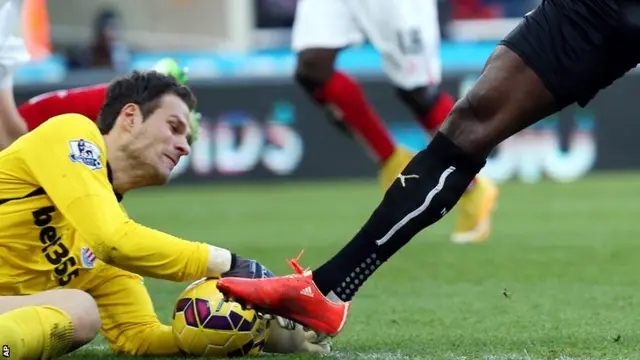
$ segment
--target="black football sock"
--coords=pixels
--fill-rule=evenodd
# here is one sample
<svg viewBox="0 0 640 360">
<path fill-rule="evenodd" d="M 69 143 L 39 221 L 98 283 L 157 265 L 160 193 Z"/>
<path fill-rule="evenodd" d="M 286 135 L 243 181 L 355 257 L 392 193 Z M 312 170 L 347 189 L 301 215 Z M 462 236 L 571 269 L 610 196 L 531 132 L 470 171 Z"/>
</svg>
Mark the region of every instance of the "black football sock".
<svg viewBox="0 0 640 360">
<path fill-rule="evenodd" d="M 382 201 L 365 224 L 350 242 L 337 254 L 314 272 L 314 280 L 320 291 L 327 295 L 334 295 L 345 301 L 349 301 L 360 287 L 376 269 L 410 241 L 417 233 L 439 220 L 454 207 L 473 179 L 486 163 L 485 158 L 472 155 L 462 150 L 439 131 L 427 148 L 416 155 L 386 192 Z"/>
</svg>

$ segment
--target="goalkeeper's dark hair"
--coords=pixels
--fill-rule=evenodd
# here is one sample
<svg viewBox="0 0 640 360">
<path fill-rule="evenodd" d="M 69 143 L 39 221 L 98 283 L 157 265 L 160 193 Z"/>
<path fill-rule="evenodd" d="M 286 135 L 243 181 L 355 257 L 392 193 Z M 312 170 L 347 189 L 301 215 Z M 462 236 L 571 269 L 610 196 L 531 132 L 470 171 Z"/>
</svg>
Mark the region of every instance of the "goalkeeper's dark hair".
<svg viewBox="0 0 640 360">
<path fill-rule="evenodd" d="M 97 124 L 102 134 L 108 134 L 113 127 L 119 114 L 124 106 L 130 103 L 137 104 L 140 108 L 144 120 L 160 106 L 160 99 L 167 94 L 173 94 L 177 96 L 185 102 L 190 110 L 194 110 L 197 102 L 196 98 L 192 91 L 187 87 L 178 83 L 173 76 L 163 74 L 156 71 L 151 70 L 149 71 L 135 71 L 130 75 L 119 78 L 113 81 L 107 89 L 105 100 L 97 120 Z"/>
</svg>

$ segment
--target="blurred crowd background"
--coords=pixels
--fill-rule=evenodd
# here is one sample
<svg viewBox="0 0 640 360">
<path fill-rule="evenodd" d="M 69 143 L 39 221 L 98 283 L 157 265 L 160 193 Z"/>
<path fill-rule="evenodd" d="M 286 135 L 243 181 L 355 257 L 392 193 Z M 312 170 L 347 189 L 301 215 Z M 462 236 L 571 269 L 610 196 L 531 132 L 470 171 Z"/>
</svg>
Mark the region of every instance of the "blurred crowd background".
<svg viewBox="0 0 640 360">
<path fill-rule="evenodd" d="M 150 60 L 144 62 L 144 55 L 181 52 L 186 56 L 188 52 L 199 52 L 191 57 L 196 66 L 191 66 L 195 76 L 219 75 L 219 65 L 196 55 L 217 54 L 229 52 L 235 55 L 257 50 L 287 50 L 297 0 L 40 0 L 24 0 L 24 23 L 23 30 L 35 60 L 22 71 L 18 81 L 58 81 L 70 71 L 93 69 L 108 69 L 120 72 L 147 65 Z M 522 15 L 534 8 L 540 0 L 437 0 L 439 5 L 442 37 L 445 42 L 461 42 L 495 40 L 504 35 Z M 268 59 L 263 58 L 260 66 L 268 66 Z"/>
</svg>

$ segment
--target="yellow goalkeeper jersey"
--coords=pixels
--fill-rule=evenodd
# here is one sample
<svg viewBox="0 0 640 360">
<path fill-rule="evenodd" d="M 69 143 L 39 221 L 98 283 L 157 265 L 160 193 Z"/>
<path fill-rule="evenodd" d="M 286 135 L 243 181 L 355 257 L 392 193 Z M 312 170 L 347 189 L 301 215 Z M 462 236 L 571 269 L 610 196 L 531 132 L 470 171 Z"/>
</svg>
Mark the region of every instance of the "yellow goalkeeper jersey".
<svg viewBox="0 0 640 360">
<path fill-rule="evenodd" d="M 177 281 L 195 280 L 206 276 L 209 252 L 207 244 L 186 241 L 140 225 L 129 218 L 119 203 L 121 197 L 113 191 L 111 172 L 107 159 L 104 140 L 96 125 L 86 117 L 76 114 L 65 114 L 51 119 L 33 131 L 23 136 L 0 154 L 0 295 L 27 294 L 60 287 L 79 288 L 88 276 L 84 276 L 107 264 L 145 276 Z"/>
</svg>

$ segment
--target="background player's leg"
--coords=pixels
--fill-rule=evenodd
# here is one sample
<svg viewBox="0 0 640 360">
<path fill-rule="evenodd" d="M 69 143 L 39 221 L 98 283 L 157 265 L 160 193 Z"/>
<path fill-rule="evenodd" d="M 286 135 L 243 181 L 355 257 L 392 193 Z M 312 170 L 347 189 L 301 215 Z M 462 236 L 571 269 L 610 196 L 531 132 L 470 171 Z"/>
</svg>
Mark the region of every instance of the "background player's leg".
<svg viewBox="0 0 640 360">
<path fill-rule="evenodd" d="M 22 2 L 8 1 L 0 8 L 0 150 L 8 146 L 16 139 L 23 134 L 27 132 L 27 127 L 17 111 L 13 91 L 13 75 L 18 68 L 29 60 L 30 56 L 22 39 L 13 35 L 17 30 L 21 10 L 20 6 Z"/>
<path fill-rule="evenodd" d="M 15 101 L 12 83 L 5 87 L 0 84 L 0 150 L 1 150 L 7 147 L 16 139 L 28 131 L 26 124 L 18 112 Z"/>
<path fill-rule="evenodd" d="M 374 271 L 414 237 L 418 232 L 441 219 L 458 201 L 470 183 L 483 166 L 491 150 L 502 141 L 516 132 L 554 112 L 556 108 L 554 98 L 534 72 L 515 53 L 503 46 L 499 46 L 488 61 L 483 73 L 476 84 L 465 97 L 458 102 L 436 136 L 426 149 L 417 154 L 386 193 L 381 203 L 355 237 L 335 256 L 314 272 L 314 279 L 319 289 L 326 294 L 333 294 L 344 300 L 350 300 L 358 289 Z"/>
<path fill-rule="evenodd" d="M 334 69 L 334 62 L 338 49 L 307 49 L 300 52 L 298 56 L 298 63 L 295 76 L 298 83 L 311 96 L 314 101 L 325 108 L 329 117 L 341 130 L 363 142 L 378 163 L 384 163 L 392 156 L 394 145 L 390 134 L 382 121 L 368 102 L 362 89 L 357 82 L 346 74 Z"/>
<path fill-rule="evenodd" d="M 363 91 L 356 81 L 347 75 L 334 69 L 335 58 L 340 49 L 361 41 L 363 36 L 348 6 L 341 0 L 301 0 L 297 5 L 293 30 L 293 48 L 298 54 L 298 61 L 294 79 L 312 98 L 317 103 L 325 108 L 332 121 L 349 134 L 364 142 L 367 148 L 379 163 L 384 163 L 393 154 L 394 146 L 391 136 L 380 119 L 366 99 Z"/>
<path fill-rule="evenodd" d="M 397 86 L 396 91 L 398 97 L 411 111 L 420 124 L 430 135 L 434 135 L 440 127 L 455 104 L 455 100 L 453 96 L 440 88 L 439 83 L 436 83 L 417 87 L 409 89 Z"/>
<path fill-rule="evenodd" d="M 77 290 L 52 290 L 32 295 L 18 296 L 0 296 L 0 333 L 12 333 L 14 340 L 21 344 L 20 350 L 23 354 L 27 354 L 26 358 L 33 358 L 34 354 L 47 358 L 60 356 L 76 349 L 88 343 L 96 337 L 100 327 L 100 318 L 96 304 L 92 297 L 85 292 Z"/>
</svg>

